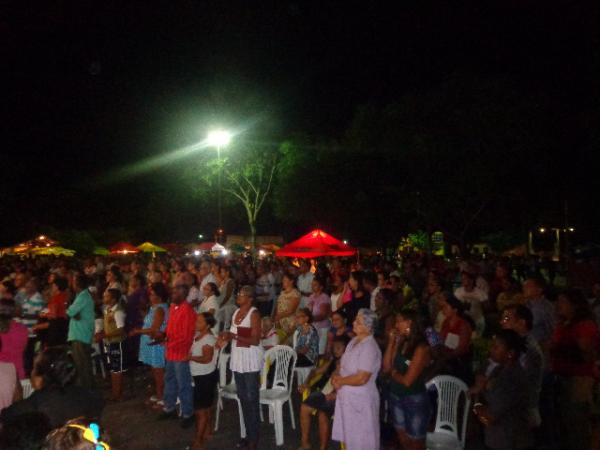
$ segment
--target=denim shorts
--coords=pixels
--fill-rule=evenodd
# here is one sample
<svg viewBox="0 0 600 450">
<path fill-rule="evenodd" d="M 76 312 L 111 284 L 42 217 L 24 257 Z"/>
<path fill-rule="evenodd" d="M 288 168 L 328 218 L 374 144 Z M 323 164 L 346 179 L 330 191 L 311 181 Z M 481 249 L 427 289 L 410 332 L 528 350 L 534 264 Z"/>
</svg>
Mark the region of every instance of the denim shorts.
<svg viewBox="0 0 600 450">
<path fill-rule="evenodd" d="M 431 405 L 427 392 L 403 396 L 400 397 L 390 392 L 388 406 L 392 419 L 394 427 L 399 430 L 403 430 L 409 437 L 416 440 L 420 440 L 426 437 L 431 411 Z"/>
</svg>

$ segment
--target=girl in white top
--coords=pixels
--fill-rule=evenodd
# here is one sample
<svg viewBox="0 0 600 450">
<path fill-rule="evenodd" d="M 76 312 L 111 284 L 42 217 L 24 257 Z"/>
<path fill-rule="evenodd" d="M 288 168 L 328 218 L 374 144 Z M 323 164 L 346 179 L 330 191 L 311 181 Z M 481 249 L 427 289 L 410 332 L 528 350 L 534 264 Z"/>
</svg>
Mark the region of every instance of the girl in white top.
<svg viewBox="0 0 600 450">
<path fill-rule="evenodd" d="M 247 434 L 247 439 L 239 444 L 250 450 L 257 450 L 259 425 L 258 418 L 260 414 L 259 407 L 260 372 L 263 365 L 263 350 L 260 345 L 261 333 L 261 321 L 259 311 L 252 306 L 252 297 L 255 289 L 251 286 L 243 286 L 240 290 L 237 300 L 239 307 L 233 315 L 230 331 L 225 331 L 221 333 L 217 342 L 217 347 L 222 348 L 230 341 L 232 341 L 230 364 L 236 383 L 238 397 L 240 401 Z"/>
<path fill-rule="evenodd" d="M 219 330 L 219 305 L 218 298 L 220 294 L 219 290 L 216 284 L 217 283 L 209 282 L 202 288 L 204 298 L 199 305 L 198 309 L 198 313 L 202 313 L 207 312 L 212 314 L 216 321 L 215 327 L 212 327 L 212 333 L 216 335 Z"/>
<path fill-rule="evenodd" d="M 211 374 L 216 370 L 217 364 L 218 351 L 214 349 L 217 339 L 210 331 L 213 327 L 215 322 L 214 317 L 208 317 L 211 313 L 200 313 L 197 318 L 196 327 L 197 332 L 191 347 L 190 364 L 190 371 L 192 376 L 197 376 Z"/>
<path fill-rule="evenodd" d="M 214 401 L 218 378 L 217 365 L 218 351 L 215 347 L 217 339 L 211 332 L 211 328 L 215 326 L 215 320 L 211 313 L 206 312 L 198 314 L 196 324 L 196 335 L 192 344 L 189 360 L 191 374 L 194 381 L 194 406 L 196 418 L 196 434 L 192 449 L 203 449 L 210 430 L 211 416 L 211 411 Z"/>
</svg>

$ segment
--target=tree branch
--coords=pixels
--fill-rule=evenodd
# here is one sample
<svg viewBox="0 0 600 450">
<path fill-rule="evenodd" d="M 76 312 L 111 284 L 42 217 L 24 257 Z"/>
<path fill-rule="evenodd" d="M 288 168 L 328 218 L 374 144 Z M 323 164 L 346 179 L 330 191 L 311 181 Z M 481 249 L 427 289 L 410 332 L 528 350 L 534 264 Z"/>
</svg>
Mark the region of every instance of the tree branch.
<svg viewBox="0 0 600 450">
<path fill-rule="evenodd" d="M 245 207 L 248 202 L 248 201 L 249 200 L 245 199 L 235 191 L 231 189 L 224 189 L 224 191 L 229 193 L 231 194 L 240 200 L 244 205 Z"/>
<path fill-rule="evenodd" d="M 274 175 L 276 168 L 276 164 L 274 163 L 271 168 L 271 169 L 267 186 L 259 203 L 257 203 L 257 209 L 256 207 L 257 213 L 259 212 L 262 207 L 267 196 L 268 196 L 271 186 Z"/>
</svg>

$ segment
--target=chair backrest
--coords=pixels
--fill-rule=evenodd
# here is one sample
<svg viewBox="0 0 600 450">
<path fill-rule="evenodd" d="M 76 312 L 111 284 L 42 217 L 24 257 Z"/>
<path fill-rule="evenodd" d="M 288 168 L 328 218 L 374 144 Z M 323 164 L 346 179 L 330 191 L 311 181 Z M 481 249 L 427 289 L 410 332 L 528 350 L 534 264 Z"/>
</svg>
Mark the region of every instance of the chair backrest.
<svg viewBox="0 0 600 450">
<path fill-rule="evenodd" d="M 296 349 L 297 342 L 298 338 L 299 331 L 300 330 L 296 329 L 293 334 L 292 341 L 292 348 L 295 349 Z"/>
<path fill-rule="evenodd" d="M 464 446 L 467 421 L 471 402 L 468 393 L 468 387 L 464 382 L 457 378 L 446 375 L 441 375 L 435 377 L 427 383 L 427 388 L 435 387 L 437 394 L 437 412 L 435 428 L 435 432 L 450 434 L 456 437 L 459 441 L 462 449 Z M 462 397 L 464 404 L 460 412 L 462 412 L 462 420 L 459 424 L 459 408 L 461 397 Z"/>
<path fill-rule="evenodd" d="M 274 366 L 274 375 L 271 389 L 291 391 L 293 374 L 297 357 L 296 353 L 291 347 L 282 345 L 277 345 L 266 351 L 264 359 L 265 362 L 263 368 L 261 380 L 262 380 L 261 390 L 267 389 L 267 383 L 269 370 Z"/>
<path fill-rule="evenodd" d="M 219 374 L 219 387 L 223 387 L 227 385 L 227 372 L 230 355 L 229 353 L 226 353 L 221 350 L 218 357 L 218 363 L 217 363 Z M 235 380 L 233 376 L 231 376 L 229 384 L 235 384 Z"/>
<path fill-rule="evenodd" d="M 22 395 L 23 399 L 25 399 L 29 397 L 33 392 L 33 388 L 29 379 L 24 379 L 20 381 L 22 389 Z"/>
</svg>

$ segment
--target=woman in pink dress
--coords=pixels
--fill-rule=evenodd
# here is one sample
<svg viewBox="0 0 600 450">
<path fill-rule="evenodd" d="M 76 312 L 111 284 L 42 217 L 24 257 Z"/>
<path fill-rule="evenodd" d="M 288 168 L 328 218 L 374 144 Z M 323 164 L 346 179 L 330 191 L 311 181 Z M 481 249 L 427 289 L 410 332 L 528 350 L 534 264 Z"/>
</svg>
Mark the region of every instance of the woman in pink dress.
<svg viewBox="0 0 600 450">
<path fill-rule="evenodd" d="M 337 392 L 337 397 L 334 416 L 332 438 L 345 444 L 346 450 L 379 450 L 380 443 L 379 406 L 380 402 L 379 395 L 375 382 L 380 369 L 382 356 L 378 345 L 373 336 L 376 320 L 376 316 L 373 311 L 364 308 L 359 310 L 353 325 L 353 332 L 357 335 L 348 345 L 344 354 L 341 359 L 340 374 L 332 376 L 332 383 Z"/>
<path fill-rule="evenodd" d="M 23 363 L 23 356 L 28 340 L 28 332 L 25 326 L 13 320 L 15 314 L 16 308 L 14 300 L 10 299 L 2 299 L 0 302 L 0 361 L 11 363 L 15 366 L 19 379 L 26 379 Z"/>
</svg>

